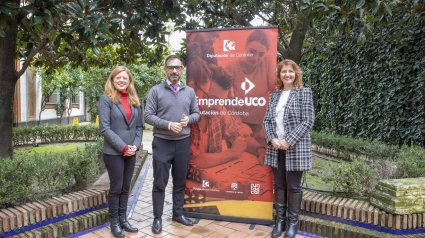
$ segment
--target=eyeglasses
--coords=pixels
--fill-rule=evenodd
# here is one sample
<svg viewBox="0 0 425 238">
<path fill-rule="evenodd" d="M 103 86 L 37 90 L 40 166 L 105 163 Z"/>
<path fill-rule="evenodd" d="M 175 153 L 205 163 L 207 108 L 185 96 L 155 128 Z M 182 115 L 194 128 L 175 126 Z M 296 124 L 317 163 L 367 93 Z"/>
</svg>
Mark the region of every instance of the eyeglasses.
<svg viewBox="0 0 425 238">
<path fill-rule="evenodd" d="M 181 71 L 183 68 L 183 66 L 165 66 L 165 67 L 168 71 L 172 71 L 176 70 L 177 71 Z"/>
</svg>

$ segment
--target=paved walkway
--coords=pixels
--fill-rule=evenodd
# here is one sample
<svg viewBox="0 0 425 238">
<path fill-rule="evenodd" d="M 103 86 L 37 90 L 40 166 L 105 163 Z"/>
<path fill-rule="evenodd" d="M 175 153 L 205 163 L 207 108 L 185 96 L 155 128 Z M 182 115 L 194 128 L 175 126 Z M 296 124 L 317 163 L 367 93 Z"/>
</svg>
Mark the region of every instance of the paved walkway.
<svg viewBox="0 0 425 238">
<path fill-rule="evenodd" d="M 239 223 L 233 223 L 229 222 L 200 219 L 199 223 L 190 227 L 184 226 L 178 223 L 171 221 L 172 209 L 172 182 L 170 179 L 166 192 L 163 220 L 163 230 L 161 234 L 156 235 L 151 232 L 151 225 L 153 220 L 152 203 L 152 196 L 151 196 L 153 176 L 151 163 L 149 170 L 142 186 L 143 186 L 137 200 L 137 203 L 130 219 L 129 220 L 131 224 L 139 229 L 139 233 L 131 233 L 125 232 L 125 236 L 137 238 L 145 237 L 188 238 L 200 238 L 204 237 L 213 238 L 220 238 L 224 237 L 233 238 L 254 237 L 258 238 L 269 237 L 273 227 L 259 225 L 255 225 L 254 229 L 249 229 L 251 224 Z M 93 231 L 79 237 L 84 238 L 96 238 L 100 237 L 109 238 L 113 238 L 108 226 Z M 143 149 L 152 154 L 151 142 L 152 140 L 152 131 L 145 129 L 143 137 Z M 297 235 L 297 238 L 309 237 L 311 236 Z"/>
</svg>

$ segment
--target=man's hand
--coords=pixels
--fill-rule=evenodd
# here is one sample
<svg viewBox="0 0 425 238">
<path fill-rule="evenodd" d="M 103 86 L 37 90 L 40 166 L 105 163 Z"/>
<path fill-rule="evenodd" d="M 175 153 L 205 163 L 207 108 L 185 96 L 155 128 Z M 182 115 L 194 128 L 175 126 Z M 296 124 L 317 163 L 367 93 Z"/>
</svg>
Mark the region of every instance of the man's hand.
<svg viewBox="0 0 425 238">
<path fill-rule="evenodd" d="M 239 129 L 239 134 L 243 136 L 243 137 L 247 137 L 251 135 L 253 132 L 251 128 L 246 124 L 245 123 L 241 123 L 241 124 L 238 129 Z"/>
<path fill-rule="evenodd" d="M 182 129 L 181 123 L 173 122 L 171 122 L 170 126 L 170 130 L 176 133 L 179 133 Z"/>
<path fill-rule="evenodd" d="M 183 112 L 182 117 L 180 123 L 181 127 L 184 127 L 188 125 L 189 119 Z"/>
<path fill-rule="evenodd" d="M 232 150 L 238 153 L 243 154 L 241 153 L 245 152 L 246 148 L 247 147 L 245 138 L 238 136 L 233 142 L 231 149 Z"/>
</svg>

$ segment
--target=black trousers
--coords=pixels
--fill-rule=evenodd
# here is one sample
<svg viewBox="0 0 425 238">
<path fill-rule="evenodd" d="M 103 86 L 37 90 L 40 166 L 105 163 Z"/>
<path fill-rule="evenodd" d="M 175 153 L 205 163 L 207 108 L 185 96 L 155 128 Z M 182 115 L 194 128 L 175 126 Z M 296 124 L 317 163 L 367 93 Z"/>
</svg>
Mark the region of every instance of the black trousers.
<svg viewBox="0 0 425 238">
<path fill-rule="evenodd" d="M 276 189 L 287 190 L 288 192 L 297 193 L 301 193 L 302 191 L 301 184 L 302 174 L 303 176 L 303 171 L 287 171 L 285 161 L 286 163 L 286 151 L 282 150 L 278 150 L 278 169 L 274 168 L 272 169 L 274 178 L 274 185 Z"/>
<path fill-rule="evenodd" d="M 108 199 L 109 214 L 111 218 L 116 218 L 119 216 L 126 216 L 127 206 L 131 180 L 134 170 L 135 166 L 136 156 L 131 156 L 113 155 L 103 154 L 103 159 L 107 169 L 110 181 L 110 188 L 109 192 Z"/>
<path fill-rule="evenodd" d="M 172 193 L 173 201 L 173 215 L 180 216 L 182 215 L 184 200 L 184 192 L 186 185 L 186 179 L 190 157 L 190 145 L 191 141 L 189 137 L 179 140 L 168 140 L 157 137 L 154 137 L 152 144 L 153 156 L 153 175 L 154 177 L 152 193 L 153 209 L 153 214 L 155 218 L 160 218 L 163 213 L 165 195 L 165 191 L 168 181 L 170 173 L 170 167 L 173 180 L 173 189 Z"/>
</svg>

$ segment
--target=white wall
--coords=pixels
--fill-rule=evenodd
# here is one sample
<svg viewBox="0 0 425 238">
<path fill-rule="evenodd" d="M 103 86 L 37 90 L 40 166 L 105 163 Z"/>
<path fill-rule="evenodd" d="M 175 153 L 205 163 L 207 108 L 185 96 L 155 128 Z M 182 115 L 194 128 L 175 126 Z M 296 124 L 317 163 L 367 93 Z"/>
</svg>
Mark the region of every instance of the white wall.
<svg viewBox="0 0 425 238">
<path fill-rule="evenodd" d="M 21 104 L 20 102 L 21 114 L 21 121 L 24 122 L 28 121 L 27 100 L 28 101 L 27 82 L 26 77 L 27 79 L 27 71 L 25 71 L 25 73 L 21 76 L 19 81 L 20 85 L 20 96 Z M 22 65 L 21 66 L 22 68 Z"/>
<path fill-rule="evenodd" d="M 21 110 L 21 122 L 29 122 L 28 113 L 28 96 L 29 94 L 27 86 L 27 71 L 20 77 L 20 90 L 21 106 L 20 104 Z M 41 77 L 37 74 L 35 78 L 36 88 L 36 121 L 40 120 L 39 115 L 41 108 L 42 93 L 41 92 Z M 71 122 L 73 117 L 78 116 L 85 116 L 84 97 L 83 91 L 78 94 L 80 98 L 79 108 L 73 108 L 71 114 Z M 51 119 L 55 119 L 60 118 L 56 114 L 56 109 L 45 109 L 40 116 L 42 121 Z M 63 118 L 67 118 L 66 112 L 63 116 Z"/>
</svg>

